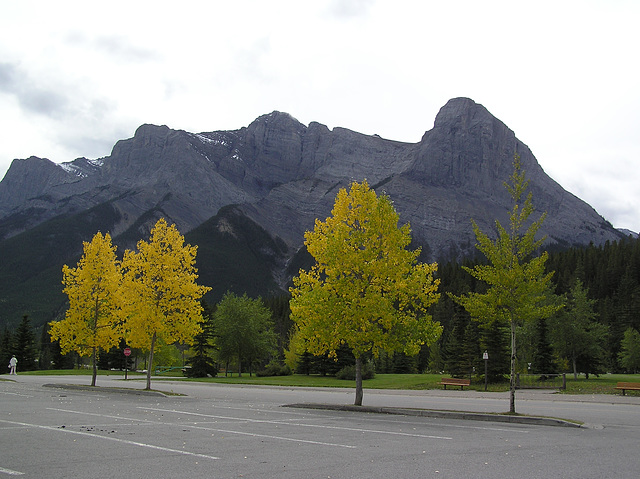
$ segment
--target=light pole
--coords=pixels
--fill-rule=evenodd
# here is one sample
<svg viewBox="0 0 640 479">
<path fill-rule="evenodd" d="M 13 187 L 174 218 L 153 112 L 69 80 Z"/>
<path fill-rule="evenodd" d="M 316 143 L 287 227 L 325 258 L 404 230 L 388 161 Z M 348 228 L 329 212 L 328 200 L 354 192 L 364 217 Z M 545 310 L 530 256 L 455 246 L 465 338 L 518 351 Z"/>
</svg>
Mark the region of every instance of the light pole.
<svg viewBox="0 0 640 479">
<path fill-rule="evenodd" d="M 489 356 L 487 350 L 485 350 L 485 352 L 483 354 L 483 358 L 485 366 L 485 391 L 487 391 L 488 379 L 488 362 Z"/>
</svg>

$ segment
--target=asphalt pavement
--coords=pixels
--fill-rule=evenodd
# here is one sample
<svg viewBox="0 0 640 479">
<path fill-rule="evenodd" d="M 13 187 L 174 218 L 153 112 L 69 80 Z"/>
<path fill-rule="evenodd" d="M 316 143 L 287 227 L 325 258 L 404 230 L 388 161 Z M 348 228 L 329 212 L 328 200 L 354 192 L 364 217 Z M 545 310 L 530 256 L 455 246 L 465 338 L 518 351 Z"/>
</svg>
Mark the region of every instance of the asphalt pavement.
<svg viewBox="0 0 640 479">
<path fill-rule="evenodd" d="M 451 390 L 397 391 L 364 389 L 364 407 L 353 407 L 354 388 L 301 388 L 211 384 L 153 378 L 153 392 L 144 391 L 144 380 L 125 380 L 119 375 L 98 376 L 97 387 L 90 387 L 88 376 L 17 376 L 0 381 L 0 478 L 6 475 L 55 478 L 85 477 L 294 478 L 458 477 L 598 478 L 603 477 L 636 478 L 639 469 L 638 440 L 640 436 L 640 395 L 568 395 L 536 390 L 516 392 L 516 410 L 532 421 L 500 422 L 509 405 L 508 393 Z"/>
</svg>

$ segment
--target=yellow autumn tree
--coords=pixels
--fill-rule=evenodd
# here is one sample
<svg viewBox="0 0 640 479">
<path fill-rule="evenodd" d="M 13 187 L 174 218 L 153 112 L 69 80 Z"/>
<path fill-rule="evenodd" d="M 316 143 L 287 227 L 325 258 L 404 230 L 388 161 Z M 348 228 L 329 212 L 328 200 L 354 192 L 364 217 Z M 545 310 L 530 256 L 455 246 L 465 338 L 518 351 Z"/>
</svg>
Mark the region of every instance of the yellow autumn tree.
<svg viewBox="0 0 640 479">
<path fill-rule="evenodd" d="M 180 343 L 191 344 L 195 335 L 201 331 L 202 313 L 201 298 L 210 288 L 196 284 L 198 276 L 195 266 L 197 247 L 184 244 L 184 238 L 173 225 L 169 226 L 165 219 L 160 219 L 152 229 L 149 241 L 140 240 L 137 245 L 137 252 L 126 251 L 122 263 L 123 273 L 123 283 L 122 294 L 124 302 L 123 311 L 125 318 L 125 334 L 129 345 L 149 351 L 146 389 L 150 389 L 154 350 L 159 339 L 167 344 Z"/>
<path fill-rule="evenodd" d="M 294 349 L 300 350 L 302 343 L 307 351 L 315 355 L 328 354 L 333 356 L 340 345 L 345 344 L 352 350 L 356 359 L 356 405 L 362 405 L 362 356 L 370 351 L 376 357 L 381 350 L 416 355 L 423 344 L 431 344 L 440 336 L 442 328 L 427 312 L 427 308 L 439 299 L 438 282 L 432 277 L 438 265 L 417 263 L 420 250 L 406 250 L 411 240 L 409 224 L 398 227 L 399 217 L 387 195 L 378 197 L 365 181 L 351 183 L 349 192 L 342 188 L 338 193 L 331 216 L 324 221 L 316 220 L 314 231 L 305 232 L 305 246 L 317 262 L 309 271 L 301 270 L 291 289 L 291 317 L 296 325 L 293 334 L 296 344 Z"/>
<path fill-rule="evenodd" d="M 91 242 L 84 242 L 84 252 L 76 268 L 63 267 L 63 292 L 67 294 L 69 301 L 69 307 L 63 320 L 51 323 L 50 335 L 53 340 L 59 341 L 62 354 L 75 351 L 82 356 L 91 355 L 93 370 L 91 385 L 95 387 L 97 372 L 98 349 L 108 350 L 117 345 L 122 337 L 122 330 L 118 314 L 119 298 L 118 294 L 121 277 L 120 265 L 115 256 L 116 247 L 112 245 L 110 235 L 97 232 Z"/>
</svg>

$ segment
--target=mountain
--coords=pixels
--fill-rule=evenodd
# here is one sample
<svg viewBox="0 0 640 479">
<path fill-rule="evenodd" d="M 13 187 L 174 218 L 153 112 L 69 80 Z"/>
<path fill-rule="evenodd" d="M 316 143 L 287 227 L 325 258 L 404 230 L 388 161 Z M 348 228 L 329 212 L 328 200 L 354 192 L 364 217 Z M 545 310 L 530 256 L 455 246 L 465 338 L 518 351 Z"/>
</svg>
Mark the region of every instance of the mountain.
<svg viewBox="0 0 640 479">
<path fill-rule="evenodd" d="M 75 265 L 82 251 L 82 241 L 90 240 L 95 231 L 110 232 L 120 252 L 133 247 L 139 239 L 145 237 L 160 216 L 175 224 L 191 244 L 199 245 L 198 264 L 201 282 L 214 288 L 208 299 L 214 302 L 227 290 L 265 296 L 285 291 L 292 274 L 310 261 L 303 248 L 304 232 L 330 213 L 337 191 L 354 180 L 366 179 L 377 192 L 388 194 L 404 222 L 410 222 L 415 246 L 422 246 L 424 261 L 456 259 L 476 253 L 470 219 L 474 219 L 483 231 L 493 231 L 495 219 L 506 221 L 511 200 L 502 183 L 511 175 L 514 151 L 518 153 L 529 181 L 536 209 L 549 213 L 542 229 L 549 247 L 595 244 L 624 237 L 588 205 L 547 176 L 527 146 L 484 107 L 467 98 L 455 98 L 440 109 L 433 126 L 418 143 L 399 142 L 311 122 L 307 127 L 287 113 L 275 112 L 260 117 L 239 130 L 192 133 L 163 126 L 141 125 L 130 139 L 118 141 L 108 157 L 96 160 L 81 158 L 60 165 L 37 157 L 14 161 L 0 184 L 0 253 L 4 261 L 0 273 L 0 296 L 5 314 L 1 321 L 14 325 L 23 314 L 30 314 L 33 324 L 42 324 L 65 307 L 60 285 L 62 264 Z"/>
</svg>

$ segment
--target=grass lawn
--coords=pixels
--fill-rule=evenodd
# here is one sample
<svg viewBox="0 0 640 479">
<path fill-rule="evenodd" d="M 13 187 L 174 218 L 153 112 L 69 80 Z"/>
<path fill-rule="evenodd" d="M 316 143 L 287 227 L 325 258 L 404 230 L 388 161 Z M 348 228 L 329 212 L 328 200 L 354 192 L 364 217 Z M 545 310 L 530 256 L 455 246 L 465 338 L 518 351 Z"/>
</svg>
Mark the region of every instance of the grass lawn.
<svg viewBox="0 0 640 479">
<path fill-rule="evenodd" d="M 244 384 L 267 385 L 297 387 L 331 387 L 354 388 L 354 381 L 340 380 L 330 376 L 307 375 L 298 375 L 270 377 L 257 377 L 244 373 L 242 377 L 235 375 L 228 377 L 182 379 L 188 381 L 227 384 Z M 363 381 L 364 389 L 397 389 L 414 390 L 437 389 L 443 388 L 438 383 L 443 376 L 438 374 L 377 374 L 375 378 Z M 640 382 L 640 375 L 606 374 L 598 377 L 591 375 L 588 380 L 582 374 L 575 381 L 572 375 L 567 374 L 567 390 L 560 393 L 573 394 L 622 394 L 614 389 L 617 382 Z M 91 369 L 75 369 L 73 370 L 57 370 L 24 372 L 19 374 L 46 375 L 91 375 Z M 510 390 L 508 382 L 488 385 L 488 390 L 492 392 L 502 392 Z M 154 381 L 182 377 L 181 371 L 174 371 L 160 376 L 154 376 Z M 484 381 L 474 379 L 468 389 L 484 391 Z M 105 371 L 101 370 L 97 373 L 102 376 L 117 376 L 124 377 L 124 371 Z M 146 375 L 129 371 L 127 376 L 131 379 L 144 379 Z M 640 395 L 638 391 L 627 391 L 627 395 Z"/>
<path fill-rule="evenodd" d="M 574 380 L 572 375 L 567 374 L 567 387 L 564 393 L 569 394 L 621 394 L 621 391 L 614 389 L 618 382 L 631 382 L 640 383 L 640 374 L 605 374 L 598 377 L 591 375 L 588 380 L 583 376 L 579 374 L 578 379 Z M 626 395 L 640 395 L 640 391 L 627 391 Z"/>
<path fill-rule="evenodd" d="M 18 374 L 27 375 L 54 376 L 67 375 L 90 376 L 92 375 L 92 368 L 80 369 L 56 370 L 47 370 L 25 371 L 18 371 Z M 98 370 L 97 372 L 98 376 L 120 376 L 124 378 L 124 371 Z M 128 377 L 146 377 L 146 374 L 139 373 L 129 370 L 128 373 Z"/>
</svg>

